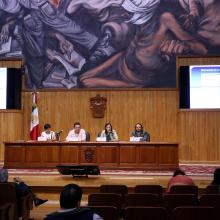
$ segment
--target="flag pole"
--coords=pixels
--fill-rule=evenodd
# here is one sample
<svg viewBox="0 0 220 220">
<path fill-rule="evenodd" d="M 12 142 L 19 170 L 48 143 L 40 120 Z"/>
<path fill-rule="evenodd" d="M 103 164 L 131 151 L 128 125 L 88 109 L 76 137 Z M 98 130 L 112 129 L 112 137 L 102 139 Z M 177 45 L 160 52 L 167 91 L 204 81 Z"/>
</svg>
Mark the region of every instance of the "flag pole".
<svg viewBox="0 0 220 220">
<path fill-rule="evenodd" d="M 39 121 L 38 104 L 38 92 L 34 91 L 31 93 L 32 101 L 32 108 L 31 115 L 30 132 L 30 136 L 31 140 L 37 140 L 37 139 L 39 135 Z"/>
</svg>

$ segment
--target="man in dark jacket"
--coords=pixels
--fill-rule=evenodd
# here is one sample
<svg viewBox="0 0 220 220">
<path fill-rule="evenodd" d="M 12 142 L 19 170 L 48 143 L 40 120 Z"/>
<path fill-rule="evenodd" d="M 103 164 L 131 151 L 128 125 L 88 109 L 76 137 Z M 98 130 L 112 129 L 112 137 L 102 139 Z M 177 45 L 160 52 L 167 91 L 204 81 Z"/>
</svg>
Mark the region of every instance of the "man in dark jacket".
<svg viewBox="0 0 220 220">
<path fill-rule="evenodd" d="M 150 142 L 150 134 L 148 132 L 144 131 L 142 124 L 138 123 L 135 125 L 135 129 L 132 133 L 131 136 L 134 137 L 140 138 L 139 141 L 145 141 Z"/>
<path fill-rule="evenodd" d="M 36 207 L 37 206 L 38 206 L 48 201 L 49 200 L 44 200 L 37 197 L 32 191 L 28 185 L 24 183 L 24 181 L 20 178 L 15 176 L 13 184 L 15 185 L 17 198 L 19 202 L 19 198 L 20 198 L 29 194 L 29 193 L 33 195 L 33 201 Z M 0 183 L 7 183 L 8 181 L 8 170 L 3 168 L 1 168 L 0 171 Z"/>
<path fill-rule="evenodd" d="M 60 205 L 61 209 L 55 212 L 48 214 L 44 220 L 94 220 L 104 220 L 90 209 L 86 208 L 80 208 L 80 204 L 82 196 L 82 190 L 78 185 L 74 184 L 69 184 L 65 186 L 61 192 L 60 197 Z"/>
</svg>

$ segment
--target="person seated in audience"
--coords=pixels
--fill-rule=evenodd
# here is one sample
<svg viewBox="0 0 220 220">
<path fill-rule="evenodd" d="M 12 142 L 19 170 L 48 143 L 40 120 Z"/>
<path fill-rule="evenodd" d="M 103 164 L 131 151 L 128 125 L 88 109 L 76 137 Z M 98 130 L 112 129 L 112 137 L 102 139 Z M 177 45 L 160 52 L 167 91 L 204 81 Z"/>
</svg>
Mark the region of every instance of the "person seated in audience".
<svg viewBox="0 0 220 220">
<path fill-rule="evenodd" d="M 60 210 L 57 211 L 49 214 L 43 219 L 46 220 L 74 220 L 85 220 L 83 219 L 90 220 L 103 220 L 100 216 L 95 213 L 90 209 L 85 207 L 86 208 L 80 208 L 80 204 L 82 196 L 82 191 L 81 187 L 75 184 L 69 184 L 65 186 L 64 187 L 60 194 Z"/>
<path fill-rule="evenodd" d="M 177 185 L 195 185 L 193 181 L 190 177 L 186 175 L 184 171 L 179 168 L 177 168 L 174 172 L 172 178 L 169 180 L 167 188 L 167 192 L 169 193 L 172 186 Z"/>
<path fill-rule="evenodd" d="M 85 130 L 81 128 L 81 124 L 79 122 L 75 122 L 73 127 L 75 128 L 71 130 L 70 130 L 67 137 L 66 136 L 66 141 L 86 141 L 86 134 Z"/>
<path fill-rule="evenodd" d="M 19 177 L 15 177 L 13 182 L 11 182 L 15 185 L 16 193 L 18 201 L 20 200 L 18 199 L 29 194 L 32 194 L 33 198 L 34 205 L 37 206 L 41 205 L 48 201 L 49 200 L 44 200 L 39 198 L 35 195 L 27 184 Z M 0 171 L 0 183 L 8 183 L 8 170 L 3 168 L 1 168 Z"/>
<path fill-rule="evenodd" d="M 47 140 L 56 140 L 56 135 L 54 131 L 51 131 L 51 125 L 48 123 L 47 122 L 44 126 L 44 130 L 41 134 L 41 137 L 43 137 Z"/>
<path fill-rule="evenodd" d="M 113 130 L 111 123 L 106 123 L 105 125 L 105 129 L 103 130 L 102 131 L 99 136 L 100 137 L 106 138 L 107 143 L 109 141 L 118 141 L 118 136 L 115 130 Z"/>
<path fill-rule="evenodd" d="M 140 141 L 145 141 L 149 142 L 150 140 L 150 136 L 148 132 L 144 131 L 142 124 L 138 123 L 135 125 L 135 129 L 131 134 L 132 137 L 139 137 L 140 139 Z"/>
<path fill-rule="evenodd" d="M 214 172 L 214 176 L 212 181 L 210 185 L 219 185 L 220 187 L 220 168 L 216 168 Z"/>
</svg>

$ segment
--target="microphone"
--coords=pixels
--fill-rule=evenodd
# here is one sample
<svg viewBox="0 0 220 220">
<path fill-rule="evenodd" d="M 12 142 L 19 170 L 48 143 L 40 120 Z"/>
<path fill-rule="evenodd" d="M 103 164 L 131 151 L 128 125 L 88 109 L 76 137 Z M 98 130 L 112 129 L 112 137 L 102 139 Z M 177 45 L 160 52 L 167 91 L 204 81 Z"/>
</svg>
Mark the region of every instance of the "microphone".
<svg viewBox="0 0 220 220">
<path fill-rule="evenodd" d="M 64 130 L 59 130 L 61 131 L 55 132 L 56 137 L 56 141 L 60 141 L 60 135 L 63 131 Z"/>
<path fill-rule="evenodd" d="M 64 130 L 61 130 L 55 133 L 60 134 L 63 132 L 63 131 Z"/>
</svg>

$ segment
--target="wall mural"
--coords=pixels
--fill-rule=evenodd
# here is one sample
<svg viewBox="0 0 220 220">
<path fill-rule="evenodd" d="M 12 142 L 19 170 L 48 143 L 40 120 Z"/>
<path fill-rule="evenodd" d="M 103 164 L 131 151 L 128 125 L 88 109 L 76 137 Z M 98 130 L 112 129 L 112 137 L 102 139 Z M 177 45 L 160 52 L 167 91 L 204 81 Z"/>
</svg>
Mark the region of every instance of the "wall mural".
<svg viewBox="0 0 220 220">
<path fill-rule="evenodd" d="M 26 83 L 29 88 L 125 88 L 176 87 L 175 57 L 182 54 L 193 55 L 220 54 L 220 0 L 214 0 L 49 0 L 0 0 L 0 57 L 24 57 L 26 66 Z"/>
</svg>

